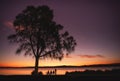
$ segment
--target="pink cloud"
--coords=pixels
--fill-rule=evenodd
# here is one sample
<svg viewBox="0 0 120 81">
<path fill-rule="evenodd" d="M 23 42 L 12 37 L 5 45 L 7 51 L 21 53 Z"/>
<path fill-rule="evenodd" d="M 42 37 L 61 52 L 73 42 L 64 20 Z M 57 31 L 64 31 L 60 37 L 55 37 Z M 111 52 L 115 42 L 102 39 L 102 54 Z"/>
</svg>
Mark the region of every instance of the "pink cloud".
<svg viewBox="0 0 120 81">
<path fill-rule="evenodd" d="M 7 27 L 11 28 L 12 30 L 13 28 L 13 23 L 10 21 L 5 21 L 3 24 Z"/>
<path fill-rule="evenodd" d="M 82 58 L 104 58 L 104 56 L 102 55 L 77 55 L 80 56 Z"/>
</svg>

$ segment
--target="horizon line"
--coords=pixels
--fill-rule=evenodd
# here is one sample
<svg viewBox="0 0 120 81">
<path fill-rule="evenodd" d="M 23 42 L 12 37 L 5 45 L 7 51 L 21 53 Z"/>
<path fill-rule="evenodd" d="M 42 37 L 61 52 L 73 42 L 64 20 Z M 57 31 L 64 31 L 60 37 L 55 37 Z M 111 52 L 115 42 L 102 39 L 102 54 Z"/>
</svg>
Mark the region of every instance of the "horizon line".
<svg viewBox="0 0 120 81">
<path fill-rule="evenodd" d="M 37 66 L 40 67 L 78 67 L 91 66 L 101 66 L 106 65 L 104 66 L 109 65 L 119 65 L 120 67 L 120 63 L 110 63 L 106 64 L 97 64 L 85 65 L 61 65 L 49 66 Z M 30 68 L 28 67 L 32 68 L 35 66 L 0 66 L 0 68 L 8 68 L 6 67 L 11 68 Z"/>
</svg>

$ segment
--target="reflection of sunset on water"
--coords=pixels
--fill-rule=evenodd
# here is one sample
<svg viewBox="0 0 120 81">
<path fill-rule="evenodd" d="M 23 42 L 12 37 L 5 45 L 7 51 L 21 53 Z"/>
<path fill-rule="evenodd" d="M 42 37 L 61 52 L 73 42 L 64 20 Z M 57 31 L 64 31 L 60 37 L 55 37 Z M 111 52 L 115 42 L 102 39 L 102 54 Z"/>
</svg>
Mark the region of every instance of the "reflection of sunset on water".
<svg viewBox="0 0 120 81">
<path fill-rule="evenodd" d="M 56 71 L 57 73 L 57 75 L 63 75 L 67 72 L 79 71 L 92 70 L 96 70 L 94 71 L 98 70 L 102 70 L 102 71 L 115 69 L 119 69 L 120 67 L 82 67 L 80 68 L 39 68 L 39 72 L 42 72 L 44 76 L 45 75 L 46 75 L 48 71 L 53 71 L 54 69 L 58 70 Z M 1 74 L 4 75 L 30 75 L 31 73 L 34 69 L 32 68 L 28 68 L 24 69 L 23 67 L 23 69 L 15 68 L 11 68 L 7 69 L 6 67 L 6 69 L 4 68 L 2 69 L 0 69 L 0 76 Z"/>
<path fill-rule="evenodd" d="M 27 75 L 31 74 L 32 69 L 0 69 L 0 74 L 5 75 L 19 75 L 17 74 L 22 75 Z"/>
</svg>

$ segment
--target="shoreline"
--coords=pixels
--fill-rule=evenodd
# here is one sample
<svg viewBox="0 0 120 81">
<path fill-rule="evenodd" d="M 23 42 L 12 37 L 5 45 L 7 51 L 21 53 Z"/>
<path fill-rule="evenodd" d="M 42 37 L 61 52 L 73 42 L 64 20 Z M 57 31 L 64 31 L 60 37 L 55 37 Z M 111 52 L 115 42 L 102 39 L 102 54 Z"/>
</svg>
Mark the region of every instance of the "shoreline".
<svg viewBox="0 0 120 81">
<path fill-rule="evenodd" d="M 103 81 L 101 80 L 106 81 L 119 81 L 120 79 L 120 75 L 116 76 L 104 76 L 106 75 L 98 76 L 93 75 L 85 76 L 76 76 L 72 75 L 74 76 L 62 75 L 42 75 L 38 76 L 26 75 L 0 75 L 0 81 Z"/>
</svg>

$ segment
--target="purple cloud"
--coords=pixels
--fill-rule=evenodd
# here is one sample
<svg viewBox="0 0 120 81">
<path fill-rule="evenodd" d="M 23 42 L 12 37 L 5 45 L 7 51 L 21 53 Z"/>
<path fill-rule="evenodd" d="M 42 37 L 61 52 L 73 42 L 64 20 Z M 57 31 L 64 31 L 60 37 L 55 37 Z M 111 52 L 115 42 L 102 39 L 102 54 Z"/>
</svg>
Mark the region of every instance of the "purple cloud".
<svg viewBox="0 0 120 81">
<path fill-rule="evenodd" d="M 101 55 L 97 54 L 99 55 L 77 55 L 80 56 L 82 58 L 105 58 L 103 57 L 105 56 Z"/>
</svg>

